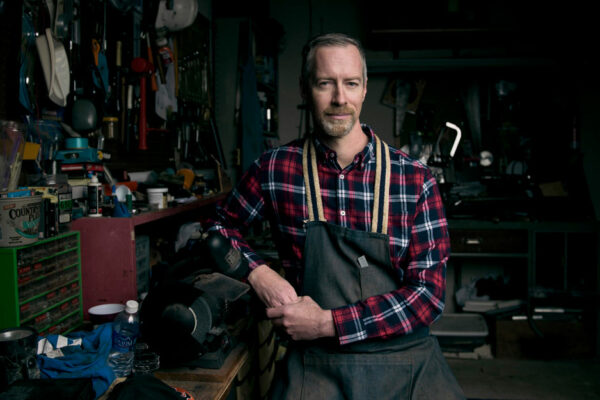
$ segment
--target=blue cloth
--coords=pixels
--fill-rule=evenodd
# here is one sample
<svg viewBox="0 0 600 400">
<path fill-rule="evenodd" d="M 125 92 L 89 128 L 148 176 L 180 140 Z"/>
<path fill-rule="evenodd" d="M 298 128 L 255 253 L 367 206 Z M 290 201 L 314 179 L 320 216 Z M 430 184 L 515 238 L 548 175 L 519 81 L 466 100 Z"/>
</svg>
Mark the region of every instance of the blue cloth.
<svg viewBox="0 0 600 400">
<path fill-rule="evenodd" d="M 131 214 L 127 208 L 126 204 L 117 200 L 114 202 L 113 217 L 131 217 Z"/>
<path fill-rule="evenodd" d="M 104 323 L 92 331 L 73 332 L 65 336 L 69 339 L 82 338 L 80 346 L 68 345 L 60 348 L 65 356 L 51 358 L 45 354 L 38 354 L 38 362 L 42 378 L 92 378 L 93 387 L 97 398 L 104 394 L 116 377 L 114 373 L 107 363 L 108 356 L 112 346 L 112 323 Z M 38 342 L 44 339 L 56 345 L 59 335 L 48 335 L 44 337 L 38 337 Z"/>
</svg>

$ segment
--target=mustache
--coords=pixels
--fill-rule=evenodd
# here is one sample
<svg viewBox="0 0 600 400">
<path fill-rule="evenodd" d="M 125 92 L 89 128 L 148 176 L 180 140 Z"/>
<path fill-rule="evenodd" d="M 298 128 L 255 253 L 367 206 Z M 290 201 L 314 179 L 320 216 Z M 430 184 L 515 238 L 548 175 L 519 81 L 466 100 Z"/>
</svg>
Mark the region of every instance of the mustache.
<svg viewBox="0 0 600 400">
<path fill-rule="evenodd" d="M 346 106 L 344 107 L 329 107 L 324 110 L 324 113 L 329 114 L 350 114 L 354 115 L 355 111 L 350 107 Z"/>
</svg>

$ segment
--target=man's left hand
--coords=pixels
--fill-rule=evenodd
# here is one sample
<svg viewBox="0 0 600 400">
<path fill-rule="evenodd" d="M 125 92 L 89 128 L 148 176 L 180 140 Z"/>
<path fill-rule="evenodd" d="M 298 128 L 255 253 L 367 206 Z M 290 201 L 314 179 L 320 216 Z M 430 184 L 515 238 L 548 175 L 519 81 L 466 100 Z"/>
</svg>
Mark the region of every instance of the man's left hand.
<svg viewBox="0 0 600 400">
<path fill-rule="evenodd" d="M 335 328 L 331 311 L 322 309 L 313 299 L 308 296 L 302 296 L 297 302 L 291 303 L 276 307 L 266 309 L 266 314 L 272 321 L 275 326 L 282 327 L 287 334 L 294 340 L 313 340 L 322 337 L 330 337 L 335 336 Z"/>
</svg>

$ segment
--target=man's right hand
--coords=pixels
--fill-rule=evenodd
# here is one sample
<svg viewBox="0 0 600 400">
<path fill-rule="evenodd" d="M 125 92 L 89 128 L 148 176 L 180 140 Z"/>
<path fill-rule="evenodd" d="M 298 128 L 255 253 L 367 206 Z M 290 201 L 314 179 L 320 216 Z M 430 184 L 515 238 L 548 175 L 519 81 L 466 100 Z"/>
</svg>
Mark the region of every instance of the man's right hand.
<svg viewBox="0 0 600 400">
<path fill-rule="evenodd" d="M 263 302 L 267 308 L 271 308 L 297 302 L 299 299 L 296 292 L 290 283 L 275 271 L 268 266 L 264 264 L 254 269 L 248 276 L 248 280 L 259 298 Z"/>
</svg>

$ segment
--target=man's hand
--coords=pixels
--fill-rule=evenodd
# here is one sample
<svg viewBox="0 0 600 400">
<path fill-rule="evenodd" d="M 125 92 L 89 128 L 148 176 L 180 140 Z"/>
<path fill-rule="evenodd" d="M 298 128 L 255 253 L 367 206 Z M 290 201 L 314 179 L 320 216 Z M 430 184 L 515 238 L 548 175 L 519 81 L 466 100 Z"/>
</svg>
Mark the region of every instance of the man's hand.
<svg viewBox="0 0 600 400">
<path fill-rule="evenodd" d="M 275 326 L 282 327 L 287 334 L 294 340 L 313 340 L 322 337 L 330 337 L 335 336 L 335 328 L 331 311 L 322 309 L 313 299 L 308 296 L 302 296 L 297 302 L 267 309 L 266 314 L 272 321 Z"/>
<path fill-rule="evenodd" d="M 298 301 L 298 297 L 294 289 L 291 284 L 275 271 L 268 266 L 263 264 L 254 269 L 248 276 L 248 280 L 259 298 L 263 302 L 267 308 L 277 307 L 290 303 L 294 303 Z"/>
</svg>

